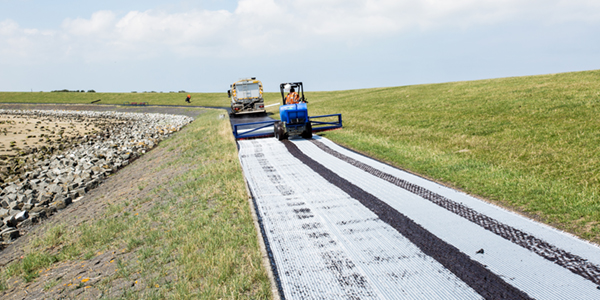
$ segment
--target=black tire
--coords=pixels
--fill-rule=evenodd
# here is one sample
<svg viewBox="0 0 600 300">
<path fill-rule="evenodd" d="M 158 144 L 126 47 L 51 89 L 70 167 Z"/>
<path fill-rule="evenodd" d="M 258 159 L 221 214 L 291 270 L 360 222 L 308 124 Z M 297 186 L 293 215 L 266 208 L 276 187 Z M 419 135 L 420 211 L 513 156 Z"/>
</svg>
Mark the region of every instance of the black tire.
<svg viewBox="0 0 600 300">
<path fill-rule="evenodd" d="M 286 133 L 282 122 L 276 122 L 275 125 L 275 136 L 278 140 L 282 141 L 281 140 L 287 139 L 287 135 Z"/>
<path fill-rule="evenodd" d="M 279 140 L 279 123 L 281 122 L 277 121 L 274 124 L 274 137 Z"/>
<path fill-rule="evenodd" d="M 305 139 L 311 139 L 312 137 L 312 126 L 310 122 L 308 122 L 305 128 L 304 132 L 302 132 L 301 136 Z"/>
</svg>

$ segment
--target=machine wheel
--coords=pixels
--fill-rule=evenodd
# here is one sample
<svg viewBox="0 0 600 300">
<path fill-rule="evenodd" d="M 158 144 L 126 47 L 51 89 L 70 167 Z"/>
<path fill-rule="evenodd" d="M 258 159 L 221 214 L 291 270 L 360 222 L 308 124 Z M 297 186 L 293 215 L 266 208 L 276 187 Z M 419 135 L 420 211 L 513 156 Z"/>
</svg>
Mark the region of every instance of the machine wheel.
<svg viewBox="0 0 600 300">
<path fill-rule="evenodd" d="M 283 140 L 287 138 L 287 133 L 286 135 L 285 130 L 283 124 L 280 122 L 276 122 L 274 128 L 275 137 L 279 140 Z"/>
<path fill-rule="evenodd" d="M 274 136 L 276 139 L 280 139 L 278 137 L 279 130 L 278 132 L 279 123 L 277 120 L 274 124 Z"/>
<path fill-rule="evenodd" d="M 305 128 L 304 132 L 302 132 L 301 136 L 305 139 L 311 139 L 312 137 L 312 126 L 310 122 L 308 122 Z"/>
</svg>

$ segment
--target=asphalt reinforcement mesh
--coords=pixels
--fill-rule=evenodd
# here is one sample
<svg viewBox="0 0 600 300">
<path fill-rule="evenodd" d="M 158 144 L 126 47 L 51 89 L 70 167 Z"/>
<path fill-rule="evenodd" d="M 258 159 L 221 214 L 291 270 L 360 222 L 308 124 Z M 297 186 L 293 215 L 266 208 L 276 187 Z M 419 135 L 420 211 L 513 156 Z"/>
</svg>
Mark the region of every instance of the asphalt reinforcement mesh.
<svg viewBox="0 0 600 300">
<path fill-rule="evenodd" d="M 445 197 L 422 187 L 376 169 L 368 165 L 349 157 L 334 150 L 322 143 L 316 140 L 311 140 L 317 147 L 329 154 L 362 170 L 419 196 L 447 210 L 472 222 L 491 232 L 544 258 L 596 284 L 600 284 L 600 267 L 579 256 L 570 253 L 532 235 L 510 226 Z"/>
<path fill-rule="evenodd" d="M 484 266 L 456 248 L 440 239 L 406 216 L 371 194 L 366 192 L 357 186 L 349 182 L 309 157 L 300 150 L 292 142 L 283 141 L 289 152 L 321 176 L 361 203 L 377 215 L 380 219 L 394 228 L 413 243 L 427 255 L 433 258 L 453 273 L 483 297 L 487 299 L 531 299 L 527 294 L 507 283 L 497 275 L 493 273 Z"/>
</svg>

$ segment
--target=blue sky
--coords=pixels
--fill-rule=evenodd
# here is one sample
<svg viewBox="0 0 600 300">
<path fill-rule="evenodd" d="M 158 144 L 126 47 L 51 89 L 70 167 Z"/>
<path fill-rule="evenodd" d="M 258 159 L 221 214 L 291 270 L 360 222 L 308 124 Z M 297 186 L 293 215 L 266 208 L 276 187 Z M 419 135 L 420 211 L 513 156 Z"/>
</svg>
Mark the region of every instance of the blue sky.
<svg viewBox="0 0 600 300">
<path fill-rule="evenodd" d="M 74 1 L 0 0 L 0 91 L 48 91 L 58 89 L 93 89 L 99 92 L 162 91 L 225 92 L 232 81 L 253 75 L 262 80 L 267 91 L 276 91 L 280 82 L 303 81 L 307 90 L 335 90 L 395 86 L 600 69 L 600 1 L 594 0 L 355 0 L 251 0 L 229 1 L 204 0 L 190 1 Z"/>
</svg>

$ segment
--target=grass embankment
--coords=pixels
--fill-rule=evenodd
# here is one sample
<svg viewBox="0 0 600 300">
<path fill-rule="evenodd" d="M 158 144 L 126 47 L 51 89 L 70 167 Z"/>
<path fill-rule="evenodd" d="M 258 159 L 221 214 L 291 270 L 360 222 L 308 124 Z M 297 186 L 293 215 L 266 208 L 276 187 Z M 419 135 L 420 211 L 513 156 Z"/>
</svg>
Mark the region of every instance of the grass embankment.
<svg viewBox="0 0 600 300">
<path fill-rule="evenodd" d="M 207 106 L 226 107 L 230 106 L 230 100 L 227 96 L 226 92 L 221 93 L 92 93 L 62 92 L 0 92 L 0 102 L 7 103 L 61 103 L 72 104 L 76 103 L 87 104 L 100 99 L 96 104 L 115 104 L 120 105 L 126 102 L 130 103 L 134 102 L 139 103 L 146 102 L 150 105 L 167 105 L 190 106 Z M 265 104 L 271 104 L 280 101 L 280 95 L 277 93 L 265 93 Z M 191 96 L 191 103 L 184 102 L 188 94 Z"/>
<path fill-rule="evenodd" d="M 155 186 L 148 186 L 147 182 L 140 181 L 134 190 L 145 191 L 151 189 L 143 198 L 120 197 L 108 200 L 108 207 L 96 218 L 76 227 L 58 224 L 46 230 L 45 234 L 34 240 L 26 246 L 24 258 L 1 271 L 0 285 L 7 289 L 10 282 L 8 278 L 20 278 L 30 282 L 51 265 L 71 261 L 78 264 L 106 252 L 131 253 L 130 259 L 112 262 L 116 271 L 92 286 L 109 296 L 116 283 L 125 279 L 143 285 L 142 289 L 128 289 L 121 297 L 130 299 L 151 298 L 157 299 L 174 298 L 178 299 L 197 298 L 209 299 L 230 298 L 244 298 L 261 299 L 270 297 L 270 285 L 265 271 L 262 266 L 258 241 L 249 207 L 245 185 L 227 117 L 219 117 L 224 112 L 211 110 L 199 116 L 197 120 L 127 168 L 133 167 L 157 151 L 165 151 L 174 155 L 154 157 L 142 167 L 148 178 L 166 170 L 177 175 Z M 70 278 L 60 278 L 43 287 L 50 292 L 56 288 L 66 288 Z M 77 279 L 82 288 L 90 284 Z"/>
<path fill-rule="evenodd" d="M 308 93 L 310 115 L 343 113 L 344 129 L 326 133 L 327 137 L 341 144 L 395 165 L 443 182 L 525 213 L 596 243 L 600 242 L 600 150 L 600 70 L 548 75 L 358 90 Z"/>
</svg>

